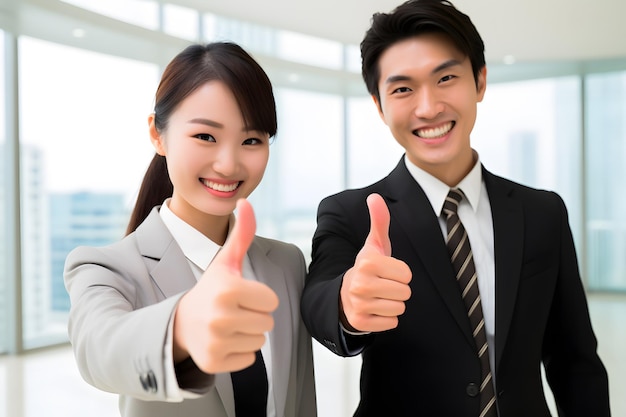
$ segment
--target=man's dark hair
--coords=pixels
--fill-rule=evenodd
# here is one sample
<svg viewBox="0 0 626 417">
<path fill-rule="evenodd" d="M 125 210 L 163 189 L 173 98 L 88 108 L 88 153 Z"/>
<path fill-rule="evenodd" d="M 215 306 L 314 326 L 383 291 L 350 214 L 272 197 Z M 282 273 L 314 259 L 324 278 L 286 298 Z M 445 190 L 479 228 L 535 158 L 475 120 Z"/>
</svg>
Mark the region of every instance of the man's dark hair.
<svg viewBox="0 0 626 417">
<path fill-rule="evenodd" d="M 380 103 L 380 95 L 378 87 L 380 75 L 379 60 L 384 51 L 397 42 L 426 33 L 441 33 L 449 37 L 458 50 L 470 59 L 476 82 L 480 71 L 485 66 L 484 49 L 484 44 L 478 32 L 468 16 L 464 14 L 454 7 L 452 3 L 446 0 L 409 0 L 399 6 L 390 13 L 375 13 L 372 18 L 372 24 L 361 43 L 362 75 L 369 93 L 374 96 Z"/>
</svg>

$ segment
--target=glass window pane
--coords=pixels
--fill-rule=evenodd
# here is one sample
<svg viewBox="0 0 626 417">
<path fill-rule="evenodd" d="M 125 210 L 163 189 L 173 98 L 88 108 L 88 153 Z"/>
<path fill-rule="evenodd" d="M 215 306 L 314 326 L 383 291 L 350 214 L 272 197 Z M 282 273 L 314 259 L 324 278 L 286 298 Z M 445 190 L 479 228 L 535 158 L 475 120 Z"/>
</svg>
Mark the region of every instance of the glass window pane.
<svg viewBox="0 0 626 417">
<path fill-rule="evenodd" d="M 63 285 L 62 269 L 65 257 L 72 248 L 79 245 L 100 245 L 122 238 L 130 209 L 144 172 L 153 154 L 147 131 L 147 116 L 151 111 L 159 73 L 156 65 L 108 56 L 54 44 L 30 38 L 20 38 L 20 119 L 22 238 L 22 266 L 24 333 L 24 347 L 30 348 L 65 339 L 68 302 Z"/>
<path fill-rule="evenodd" d="M 259 234 L 292 242 L 298 245 L 307 257 L 310 253 L 311 240 L 316 224 L 316 212 L 319 201 L 324 197 L 342 189 L 344 183 L 343 176 L 343 145 L 342 96 L 282 88 L 275 90 L 278 113 L 278 133 L 270 148 L 270 161 L 265 176 L 259 187 L 251 196 L 257 215 Z"/>
<path fill-rule="evenodd" d="M 471 137 L 473 146 L 478 152 L 485 167 L 493 173 L 530 186 L 557 191 L 563 197 L 568 209 L 570 225 L 579 251 L 582 247 L 582 200 L 580 182 L 582 178 L 581 156 L 582 138 L 580 78 L 576 77 L 555 78 L 492 84 L 488 85 L 483 102 L 479 104 L 477 121 Z"/>
<path fill-rule="evenodd" d="M 287 60 L 333 69 L 343 69 L 343 48 L 342 43 L 288 31 L 278 31 L 276 43 L 276 56 Z"/>
<path fill-rule="evenodd" d="M 372 98 L 368 96 L 351 98 L 348 101 L 348 113 L 347 117 L 348 133 L 348 156 L 347 167 L 349 188 L 363 187 L 381 179 L 389 173 L 397 164 L 404 153 L 404 149 L 396 141 L 380 117 L 377 109 Z"/>
<path fill-rule="evenodd" d="M 104 1 L 82 0 L 61 0 L 61 1 L 107 16 L 129 23 L 144 27 L 153 30 L 159 29 L 159 11 L 157 2 L 153 0 L 110 0 Z"/>
<path fill-rule="evenodd" d="M 165 4 L 163 9 L 164 21 L 163 31 L 171 35 L 185 39 L 191 40 L 195 40 L 199 38 L 199 16 L 198 11 L 189 8 L 171 4 Z"/>
<path fill-rule="evenodd" d="M 202 17 L 203 27 L 202 38 L 207 42 L 223 40 L 232 41 L 244 46 L 247 51 L 271 55 L 275 55 L 275 41 L 278 31 L 273 28 L 233 19 L 217 16 L 213 14 L 205 13 Z"/>
<path fill-rule="evenodd" d="M 360 74 L 362 73 L 361 66 L 361 54 L 359 45 L 346 45 L 346 70 Z"/>
<path fill-rule="evenodd" d="M 586 223 L 588 239 L 587 251 L 589 284 L 591 288 L 599 290 L 626 290 L 626 256 L 626 222 L 624 218 L 626 203 L 623 180 L 626 176 L 626 118 L 626 72 L 590 75 L 586 79 L 586 141 L 585 152 L 586 176 Z"/>
<path fill-rule="evenodd" d="M 7 163 L 8 152 L 5 152 L 6 146 L 6 140 L 5 81 L 5 41 L 4 32 L 0 30 L 0 97 L 3 97 L 0 101 L 0 353 L 7 351 L 8 347 L 9 327 L 8 322 L 16 319 L 9 314 L 9 305 L 8 301 L 9 293 L 9 280 L 14 278 L 9 276 L 8 257 L 8 227 L 6 206 L 8 202 L 6 194 L 8 177 L 7 168 L 11 165 Z"/>
</svg>

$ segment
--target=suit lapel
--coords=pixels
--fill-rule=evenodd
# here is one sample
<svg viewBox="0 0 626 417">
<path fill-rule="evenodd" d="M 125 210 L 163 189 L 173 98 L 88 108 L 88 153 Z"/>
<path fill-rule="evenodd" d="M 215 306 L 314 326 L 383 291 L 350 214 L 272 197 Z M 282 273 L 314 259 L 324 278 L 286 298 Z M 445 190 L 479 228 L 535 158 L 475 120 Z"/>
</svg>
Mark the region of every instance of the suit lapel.
<svg viewBox="0 0 626 417">
<path fill-rule="evenodd" d="M 280 301 L 278 308 L 273 314 L 274 322 L 274 328 L 270 335 L 271 357 L 271 369 L 266 371 L 272 375 L 273 394 L 276 411 L 276 415 L 283 415 L 286 403 L 286 394 L 289 381 L 289 372 L 290 366 L 284 366 L 285 362 L 289 364 L 292 353 L 292 331 L 293 327 L 291 309 L 283 270 L 274 264 L 269 257 L 269 248 L 262 244 L 260 240 L 255 238 L 247 253 L 252 267 L 257 280 L 271 287 L 278 297 Z M 228 417 L 235 417 L 235 408 L 232 381 L 229 373 L 216 375 L 216 389 L 225 407 Z"/>
<path fill-rule="evenodd" d="M 186 258 L 158 214 L 158 208 L 154 208 L 144 222 L 137 228 L 136 235 L 140 253 L 145 257 L 152 278 L 164 297 L 167 298 L 188 290 L 195 285 L 196 281 Z"/>
<path fill-rule="evenodd" d="M 496 369 L 501 358 L 508 334 L 514 310 L 521 270 L 523 251 L 523 238 L 524 220 L 522 208 L 519 202 L 512 197 L 512 188 L 509 183 L 497 177 L 483 169 L 483 173 L 491 207 L 494 231 L 496 303 Z"/>
<path fill-rule="evenodd" d="M 280 301 L 278 308 L 274 313 L 274 330 L 270 333 L 273 392 L 277 415 L 283 415 L 285 410 L 290 367 L 281 364 L 291 363 L 293 345 L 294 314 L 298 314 L 291 305 L 283 269 L 277 266 L 271 259 L 271 247 L 262 240 L 255 238 L 248 251 L 248 255 L 257 280 L 266 284 L 274 290 Z M 152 279 L 162 294 L 164 299 L 188 290 L 196 284 L 196 280 L 182 251 L 161 220 L 156 207 L 135 231 L 140 253 L 146 260 Z M 235 417 L 234 399 L 230 374 L 216 374 L 216 389 L 227 413 L 228 417 Z"/>
<path fill-rule="evenodd" d="M 391 233 L 405 233 L 413 248 L 441 297 L 453 316 L 469 343 L 474 344 L 465 307 L 459 294 L 458 285 L 455 279 L 437 217 L 432 211 L 429 201 L 421 188 L 407 170 L 403 158 L 398 165 L 383 182 L 383 193 L 386 198 L 391 215 Z M 496 369 L 502 356 L 514 311 L 522 264 L 524 219 L 521 204 L 512 197 L 512 188 L 510 183 L 493 175 L 483 168 L 483 176 L 489 196 L 493 220 L 495 256 L 496 314 Z"/>
<path fill-rule="evenodd" d="M 144 222 L 137 228 L 136 236 L 140 252 L 146 260 L 152 278 L 164 298 L 168 298 L 192 288 L 197 282 L 189 266 L 187 259 L 158 214 L 158 208 L 154 208 Z M 215 386 L 217 393 L 221 400 L 228 417 L 235 417 L 234 398 L 230 373 L 215 374 Z"/>
<path fill-rule="evenodd" d="M 271 248 L 259 239 L 255 239 L 247 252 L 257 280 L 269 286 L 277 295 L 280 301 L 277 310 L 273 313 L 274 327 L 270 334 L 271 356 L 271 372 L 276 415 L 283 415 L 286 404 L 286 398 L 289 381 L 289 373 L 293 348 L 293 315 L 284 274 L 284 270 L 271 261 Z"/>
<path fill-rule="evenodd" d="M 235 407 L 233 387 L 231 378 L 229 373 L 221 373 L 215 375 L 215 388 L 221 400 L 227 415 L 227 417 L 235 417 Z"/>
<path fill-rule="evenodd" d="M 392 233 L 404 233 L 412 245 L 415 253 L 421 262 L 438 292 L 470 344 L 475 345 L 465 307 L 459 293 L 458 283 L 456 281 L 437 216 L 433 211 L 429 201 L 422 189 L 408 171 L 402 159 L 396 168 L 390 174 L 385 181 L 384 186 L 389 208 L 391 215 L 391 227 Z"/>
</svg>

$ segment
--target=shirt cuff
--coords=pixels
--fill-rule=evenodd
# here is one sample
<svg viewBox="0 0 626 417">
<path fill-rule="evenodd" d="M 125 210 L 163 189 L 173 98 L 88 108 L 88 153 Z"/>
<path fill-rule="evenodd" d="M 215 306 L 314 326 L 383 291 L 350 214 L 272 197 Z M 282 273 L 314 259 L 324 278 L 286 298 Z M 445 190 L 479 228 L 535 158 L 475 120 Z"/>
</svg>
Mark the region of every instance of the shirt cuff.
<svg viewBox="0 0 626 417">
<path fill-rule="evenodd" d="M 174 314 L 172 314 L 169 321 L 166 336 L 164 347 L 164 363 L 165 387 L 166 401 L 171 402 L 180 402 L 186 399 L 198 398 L 202 396 L 201 394 L 181 389 L 179 385 L 176 373 L 173 356 L 173 336 Z"/>
</svg>

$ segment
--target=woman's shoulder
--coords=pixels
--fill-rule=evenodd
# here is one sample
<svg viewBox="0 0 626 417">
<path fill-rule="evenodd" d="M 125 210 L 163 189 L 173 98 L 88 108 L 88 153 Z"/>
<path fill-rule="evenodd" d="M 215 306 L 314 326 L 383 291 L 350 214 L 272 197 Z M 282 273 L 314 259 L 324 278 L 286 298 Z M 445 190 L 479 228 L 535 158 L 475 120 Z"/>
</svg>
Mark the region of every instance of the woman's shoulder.
<svg viewBox="0 0 626 417">
<path fill-rule="evenodd" d="M 79 246 L 75 248 L 67 255 L 66 265 L 72 265 L 88 263 L 115 264 L 123 260 L 127 260 L 134 257 L 141 258 L 134 233 L 131 234 L 117 241 L 107 245 L 101 246 Z"/>
<path fill-rule="evenodd" d="M 99 246 L 80 246 L 71 251 L 68 256 L 68 260 L 75 259 L 109 259 L 114 262 L 121 259 L 131 259 L 135 257 L 141 258 L 143 249 L 150 248 L 156 245 L 155 239 L 160 239 L 166 236 L 162 230 L 166 230 L 158 215 L 158 211 L 154 211 L 138 226 L 136 230 L 125 236 L 120 236 L 120 239 L 107 245 Z M 171 239 L 165 239 L 162 245 L 167 245 Z"/>
</svg>

